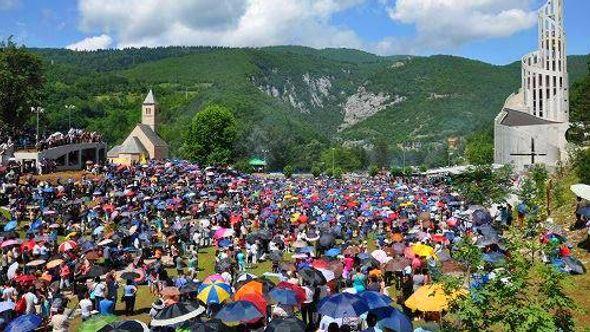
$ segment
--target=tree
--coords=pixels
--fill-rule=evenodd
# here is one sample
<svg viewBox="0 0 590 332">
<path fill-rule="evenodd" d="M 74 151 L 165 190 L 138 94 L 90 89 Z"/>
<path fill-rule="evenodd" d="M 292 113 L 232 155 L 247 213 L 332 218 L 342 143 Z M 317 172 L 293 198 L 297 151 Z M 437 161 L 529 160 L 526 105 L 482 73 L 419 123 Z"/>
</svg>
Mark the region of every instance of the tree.
<svg viewBox="0 0 590 332">
<path fill-rule="evenodd" d="M 371 165 L 369 168 L 369 175 L 372 177 L 374 177 L 379 174 L 380 170 L 380 168 L 376 165 Z"/>
<path fill-rule="evenodd" d="M 283 173 L 286 178 L 291 178 L 294 172 L 294 167 L 290 165 L 284 166 Z"/>
<path fill-rule="evenodd" d="M 576 173 L 579 178 L 581 183 L 590 185 L 590 148 L 585 150 L 581 150 L 575 155 L 574 165 Z"/>
<path fill-rule="evenodd" d="M 366 154 L 363 149 L 357 148 L 334 147 L 326 149 L 320 154 L 320 160 L 323 165 L 326 172 L 332 172 L 332 168 L 340 168 L 344 172 L 348 172 L 360 170 L 364 168 L 367 161 Z"/>
<path fill-rule="evenodd" d="M 445 318 L 443 330 L 479 331 L 574 331 L 572 312 L 577 309 L 574 302 L 567 294 L 565 289 L 571 285 L 571 276 L 540 260 L 542 253 L 554 253 L 556 249 L 549 244 L 540 243 L 534 227 L 524 231 L 513 225 L 505 234 L 505 246 L 510 254 L 499 267 L 483 263 L 481 259 L 481 251 L 470 243 L 459 243 L 454 257 L 466 268 L 465 275 L 452 277 L 444 276 L 437 281 L 442 282 L 448 294 L 457 294 L 469 281 L 474 271 L 494 271 L 494 276 L 489 275 L 489 280 L 470 287 L 469 292 L 454 298 L 451 302 L 449 311 L 453 313 Z"/>
<path fill-rule="evenodd" d="M 467 160 L 470 164 L 475 165 L 488 165 L 493 163 L 494 154 L 494 150 L 493 135 L 490 131 L 479 131 L 468 137 L 464 153 Z"/>
<path fill-rule="evenodd" d="M 0 42 L 0 122 L 4 122 L 9 126 L 16 128 L 20 128 L 29 118 L 31 113 L 30 106 L 38 106 L 44 82 L 42 62 L 38 56 L 30 52 L 23 46 L 19 47 L 10 38 L 5 42 Z"/>
<path fill-rule="evenodd" d="M 494 169 L 489 165 L 478 165 L 470 168 L 463 173 L 452 176 L 451 181 L 454 188 L 457 191 L 464 197 L 469 204 L 483 205 L 488 206 L 494 203 L 503 203 L 511 192 L 512 182 L 512 168 L 509 166 L 504 166 L 499 169 Z"/>
<path fill-rule="evenodd" d="M 236 119 L 230 110 L 222 106 L 216 105 L 209 105 L 200 112 L 195 115 L 189 128 L 186 135 L 183 147 L 181 152 L 185 158 L 204 164 L 223 164 L 231 162 L 233 158 L 233 146 L 238 136 L 238 127 Z"/>
<path fill-rule="evenodd" d="M 575 82 L 571 90 L 570 105 L 571 122 L 590 122 L 590 62 L 588 65 L 589 73 L 582 80 Z"/>
<path fill-rule="evenodd" d="M 376 165 L 381 168 L 389 166 L 390 162 L 390 151 L 388 142 L 384 138 L 375 139 L 373 151 Z"/>
</svg>

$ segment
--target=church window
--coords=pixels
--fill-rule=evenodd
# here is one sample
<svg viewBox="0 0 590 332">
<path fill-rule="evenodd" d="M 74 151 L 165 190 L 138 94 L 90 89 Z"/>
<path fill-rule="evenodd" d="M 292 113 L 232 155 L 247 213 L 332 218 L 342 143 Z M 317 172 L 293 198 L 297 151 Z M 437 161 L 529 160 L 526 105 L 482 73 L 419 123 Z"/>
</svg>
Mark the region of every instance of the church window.
<svg viewBox="0 0 590 332">
<path fill-rule="evenodd" d="M 151 109 L 150 108 L 146 108 L 146 115 L 151 115 Z"/>
</svg>

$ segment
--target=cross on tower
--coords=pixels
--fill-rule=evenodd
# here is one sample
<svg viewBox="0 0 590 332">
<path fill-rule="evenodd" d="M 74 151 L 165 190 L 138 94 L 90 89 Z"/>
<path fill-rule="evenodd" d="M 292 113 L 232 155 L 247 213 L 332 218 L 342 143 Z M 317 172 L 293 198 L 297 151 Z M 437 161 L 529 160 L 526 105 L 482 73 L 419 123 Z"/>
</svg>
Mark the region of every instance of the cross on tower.
<svg viewBox="0 0 590 332">
<path fill-rule="evenodd" d="M 542 153 L 537 153 L 535 150 L 535 142 L 534 138 L 531 138 L 531 152 L 529 153 L 514 153 L 509 155 L 514 156 L 530 156 L 531 158 L 531 165 L 534 165 L 535 163 L 535 157 L 538 156 L 545 156 L 548 154 Z"/>
</svg>

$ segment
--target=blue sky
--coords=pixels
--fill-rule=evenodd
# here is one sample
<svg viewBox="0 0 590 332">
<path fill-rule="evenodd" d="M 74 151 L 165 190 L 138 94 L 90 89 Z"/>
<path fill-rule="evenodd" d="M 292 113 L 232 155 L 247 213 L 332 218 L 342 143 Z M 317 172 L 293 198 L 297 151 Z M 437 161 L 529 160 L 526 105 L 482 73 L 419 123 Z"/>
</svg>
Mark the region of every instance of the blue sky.
<svg viewBox="0 0 590 332">
<path fill-rule="evenodd" d="M 297 44 L 315 47 L 346 47 L 362 49 L 379 54 L 454 54 L 498 64 L 510 63 L 536 47 L 536 10 L 545 2 L 540 0 L 270 0 L 47 0 L 0 0 L 0 39 L 14 35 L 14 40 L 32 47 L 69 47 L 75 49 L 91 49 L 112 47 L 184 45 L 262 46 L 284 44 Z M 590 54 L 590 0 L 566 0 L 565 12 L 569 54 Z"/>
</svg>

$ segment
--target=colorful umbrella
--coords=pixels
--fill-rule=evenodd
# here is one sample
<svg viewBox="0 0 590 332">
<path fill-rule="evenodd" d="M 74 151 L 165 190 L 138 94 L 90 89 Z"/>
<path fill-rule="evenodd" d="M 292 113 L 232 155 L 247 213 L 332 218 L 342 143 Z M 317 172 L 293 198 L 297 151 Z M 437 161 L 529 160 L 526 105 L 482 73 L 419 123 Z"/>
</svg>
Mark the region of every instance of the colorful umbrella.
<svg viewBox="0 0 590 332">
<path fill-rule="evenodd" d="M 202 284 L 199 291 L 197 298 L 201 301 L 206 304 L 215 303 L 221 303 L 230 298 L 232 292 L 230 286 L 224 283 L 214 283 L 210 284 Z"/>
<path fill-rule="evenodd" d="M 296 293 L 295 294 L 298 302 L 301 303 L 305 301 L 306 297 L 306 293 L 305 291 L 301 286 L 287 282 L 281 282 L 275 287 L 278 289 L 282 289 L 291 290 Z"/>
<path fill-rule="evenodd" d="M 429 257 L 434 256 L 434 249 L 431 247 L 427 245 L 420 243 L 416 244 L 411 245 L 411 250 L 415 255 L 423 257 Z"/>
<path fill-rule="evenodd" d="M 209 276 L 204 279 L 203 284 L 210 284 L 218 282 L 224 283 L 225 281 L 225 279 L 219 274 L 214 274 Z"/>
</svg>

